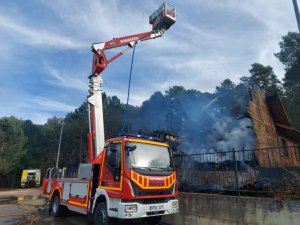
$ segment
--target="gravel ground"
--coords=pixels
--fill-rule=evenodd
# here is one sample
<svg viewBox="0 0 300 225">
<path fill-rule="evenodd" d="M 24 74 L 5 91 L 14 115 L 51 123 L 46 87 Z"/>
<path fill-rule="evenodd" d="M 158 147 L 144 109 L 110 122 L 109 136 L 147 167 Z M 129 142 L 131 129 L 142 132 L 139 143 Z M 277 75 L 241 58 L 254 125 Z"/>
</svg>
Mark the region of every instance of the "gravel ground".
<svg viewBox="0 0 300 225">
<path fill-rule="evenodd" d="M 14 224 L 19 225 L 70 225 L 88 225 L 87 216 L 76 213 L 71 213 L 68 217 L 62 218 L 53 218 L 48 212 L 48 205 L 45 199 L 40 197 L 41 192 L 39 188 L 32 188 L 28 189 L 0 189 L 0 225 L 10 225 Z M 131 222 L 118 222 L 115 224 L 130 225 L 145 225 L 141 222 L 134 222 L 136 223 Z"/>
<path fill-rule="evenodd" d="M 33 224 L 34 219 L 38 216 L 40 210 L 42 210 L 45 204 L 45 200 L 40 197 L 40 190 L 37 188 L 30 189 L 0 189 L 0 224 L 8 224 L 6 225 L 15 224 L 19 225 L 24 224 Z"/>
</svg>

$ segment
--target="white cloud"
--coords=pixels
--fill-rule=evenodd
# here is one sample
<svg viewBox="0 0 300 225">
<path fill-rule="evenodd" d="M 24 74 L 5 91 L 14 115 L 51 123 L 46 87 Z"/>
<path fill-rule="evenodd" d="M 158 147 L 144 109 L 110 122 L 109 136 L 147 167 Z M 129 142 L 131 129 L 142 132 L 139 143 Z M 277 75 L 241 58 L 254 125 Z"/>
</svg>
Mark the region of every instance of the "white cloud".
<svg viewBox="0 0 300 225">
<path fill-rule="evenodd" d="M 76 107 L 50 98 L 44 97 L 34 96 L 32 96 L 28 98 L 28 100 L 21 104 L 20 103 L 20 108 L 26 108 L 32 110 L 50 111 L 61 112 L 69 112 L 73 111 Z"/>
<path fill-rule="evenodd" d="M 47 29 L 38 29 L 25 24 L 20 21 L 16 19 L 18 17 L 11 18 L 7 16 L 0 15 L 0 22 L 1 34 L 5 33 L 6 35 L 14 38 L 16 42 L 25 44 L 33 46 L 41 46 L 47 48 L 51 47 L 67 49 L 73 49 L 82 48 L 88 46 L 82 42 L 63 35 L 52 32 Z"/>
<path fill-rule="evenodd" d="M 243 1 L 229 0 L 223 1 L 209 1 L 209 4 L 213 7 L 218 7 L 226 10 L 230 9 L 237 12 L 241 12 L 246 17 L 251 17 L 256 20 L 259 24 L 263 25 L 264 29 L 256 33 L 258 37 L 251 42 L 244 42 L 244 48 L 253 48 L 256 52 L 256 57 L 254 60 L 263 64 L 271 65 L 274 69 L 279 78 L 283 78 L 284 72 L 282 64 L 275 58 L 273 54 L 279 51 L 279 41 L 281 41 L 281 37 L 289 31 L 297 31 L 296 22 L 292 1 L 280 0 L 251 0 Z M 198 1 L 194 1 L 195 4 L 199 4 L 203 3 L 203 0 Z M 243 50 L 243 48 L 241 48 L 240 55 Z M 248 29 L 245 26 L 245 31 Z"/>
<path fill-rule="evenodd" d="M 17 113 L 16 117 L 25 120 L 30 119 L 33 123 L 37 124 L 41 124 L 41 125 L 46 123 L 48 119 L 53 117 L 54 115 L 50 112 L 45 112 L 37 111 L 39 112 L 31 111 L 29 112 L 21 113 L 18 115 Z M 55 117 L 59 117 L 63 118 L 65 114 L 58 114 L 56 113 Z"/>
<path fill-rule="evenodd" d="M 1 104 L 0 111 L 0 117 L 6 116 L 10 116 L 12 115 L 18 118 L 26 119 L 30 119 L 35 123 L 42 124 L 46 122 L 48 118 L 54 117 L 54 115 L 63 117 L 67 113 L 74 110 L 78 106 L 74 106 L 70 104 L 59 101 L 49 97 L 34 96 L 25 92 L 20 93 L 18 89 L 12 88 L 4 88 L 2 87 L 0 91 L 0 100 Z"/>
<path fill-rule="evenodd" d="M 43 64 L 47 74 L 53 78 L 55 79 L 50 80 L 50 83 L 57 86 L 63 86 L 61 87 L 71 88 L 79 90 L 83 92 L 87 92 L 88 88 L 88 80 L 85 81 L 77 77 L 81 77 L 80 76 L 75 74 L 69 73 L 70 74 L 60 72 L 56 69 L 44 62 Z"/>
<path fill-rule="evenodd" d="M 68 0 L 63 1 L 57 0 L 52 1 L 43 1 L 43 3 L 49 7 L 65 24 L 68 24 L 68 28 L 75 34 L 73 35 L 84 37 L 84 38 L 93 42 L 100 42 L 109 40 L 115 37 L 128 35 L 133 33 L 151 30 L 151 26 L 148 23 L 148 16 L 144 10 L 139 10 L 143 7 L 146 8 L 154 3 L 144 1 L 139 3 L 134 1 L 135 8 L 132 4 L 124 3 L 123 1 L 115 0 L 106 1 L 104 0 L 94 0 L 82 1 L 76 4 L 72 1 Z M 149 7 L 149 9 L 154 9 L 155 8 Z M 153 12 L 150 10 L 149 14 Z"/>
</svg>

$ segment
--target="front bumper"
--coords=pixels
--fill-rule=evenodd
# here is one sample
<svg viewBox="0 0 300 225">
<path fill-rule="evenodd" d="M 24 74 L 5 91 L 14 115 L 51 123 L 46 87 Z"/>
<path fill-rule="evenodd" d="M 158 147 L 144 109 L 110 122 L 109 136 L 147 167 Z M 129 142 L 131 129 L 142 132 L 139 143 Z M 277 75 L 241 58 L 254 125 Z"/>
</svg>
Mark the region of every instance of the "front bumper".
<svg viewBox="0 0 300 225">
<path fill-rule="evenodd" d="M 172 199 L 167 202 L 163 203 L 153 204 L 142 204 L 135 202 L 125 203 L 127 202 L 119 202 L 118 207 L 118 218 L 123 219 L 130 219 L 146 217 L 162 215 L 173 214 L 178 212 L 178 200 L 174 199 Z M 138 206 L 135 208 L 137 208 L 136 212 L 126 212 L 125 210 L 125 206 L 128 205 L 134 205 Z"/>
</svg>

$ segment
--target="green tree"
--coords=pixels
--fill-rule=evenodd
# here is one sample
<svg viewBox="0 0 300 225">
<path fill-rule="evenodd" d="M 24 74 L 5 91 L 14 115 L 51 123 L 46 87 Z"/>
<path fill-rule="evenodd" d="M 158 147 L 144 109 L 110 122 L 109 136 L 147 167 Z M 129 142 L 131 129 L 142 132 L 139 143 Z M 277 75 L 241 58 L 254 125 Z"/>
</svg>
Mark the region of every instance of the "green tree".
<svg viewBox="0 0 300 225">
<path fill-rule="evenodd" d="M 104 120 L 105 134 L 105 138 L 107 139 L 118 136 L 118 135 L 121 131 L 122 124 L 122 120 L 125 108 L 125 105 L 121 104 L 120 100 L 117 96 L 114 96 L 110 97 L 106 97 L 106 98 L 104 106 Z M 127 128 L 128 124 L 126 127 Z"/>
<path fill-rule="evenodd" d="M 42 130 L 43 126 L 34 124 L 29 120 L 24 120 L 26 121 L 22 121 L 22 127 L 24 135 L 27 139 L 27 141 L 23 148 L 27 150 L 26 152 L 21 159 L 21 164 L 22 164 L 24 168 L 40 168 L 41 166 L 41 160 L 37 160 L 37 159 L 41 159 L 45 153 L 43 143 L 44 136 L 43 138 L 42 134 Z"/>
<path fill-rule="evenodd" d="M 182 86 L 172 86 L 174 87 L 170 87 L 166 92 L 166 96 L 170 97 L 171 98 L 177 95 L 185 92 L 187 90 Z"/>
<path fill-rule="evenodd" d="M 138 113 L 138 117 L 132 118 L 131 123 L 134 127 L 138 127 L 139 132 L 146 133 L 151 133 L 151 131 L 153 131 L 157 129 L 161 129 L 166 128 L 167 120 L 166 116 L 169 104 L 166 99 L 164 95 L 160 92 L 154 92 L 148 100 L 144 101 L 141 106 Z M 172 94 L 174 96 L 176 92 L 175 90 Z"/>
<path fill-rule="evenodd" d="M 255 63 L 251 65 L 251 69 L 249 71 L 251 75 L 250 78 L 251 82 L 253 82 L 258 85 L 266 91 L 266 95 L 271 95 L 277 92 L 281 95 L 282 93 L 281 87 L 281 83 L 278 79 L 274 72 L 272 67 L 270 66 L 265 66 L 259 63 Z"/>
<path fill-rule="evenodd" d="M 76 171 L 79 165 L 79 163 L 83 163 L 87 162 L 87 144 L 88 122 L 88 117 L 87 102 L 85 102 L 73 112 L 68 113 L 65 118 L 64 123 L 62 138 L 61 149 L 61 153 L 59 161 L 59 167 L 66 167 L 72 171 Z"/>
<path fill-rule="evenodd" d="M 299 77 L 300 69 L 300 37 L 299 33 L 294 32 L 290 32 L 285 36 L 283 36 L 283 40 L 279 43 L 280 47 L 280 51 L 277 53 L 275 53 L 275 56 L 282 62 L 285 67 L 286 72 L 284 80 L 284 84 L 285 88 L 288 88 L 296 86 L 299 87 L 300 83 L 300 75 Z"/>
<path fill-rule="evenodd" d="M 249 99 L 249 95 L 247 90 L 249 81 L 244 77 L 243 80 L 244 81 L 237 85 L 229 79 L 225 79 L 220 85 L 216 87 L 216 92 L 215 90 L 216 98 L 217 102 L 223 111 L 223 112 L 227 112 L 229 111 L 231 115 L 232 116 L 236 118 L 241 116 L 247 112 L 247 108 Z"/>
<path fill-rule="evenodd" d="M 19 167 L 20 157 L 26 152 L 22 149 L 26 141 L 21 125 L 21 121 L 13 117 L 5 117 L 0 119 L 0 156 L 1 154 L 0 161 L 0 175 L 6 175 L 13 171 L 14 169 Z"/>
<path fill-rule="evenodd" d="M 283 85 L 285 89 L 285 94 L 283 100 L 287 110 L 289 117 L 296 128 L 300 129 L 300 116 L 299 118 L 300 112 L 300 37 L 299 33 L 293 32 L 289 32 L 287 35 L 283 36 L 283 40 L 279 43 L 280 47 L 280 51 L 274 55 L 282 62 L 285 67 L 286 72 L 283 81 Z"/>
<path fill-rule="evenodd" d="M 281 38 L 283 39 L 279 44 L 280 48 L 280 52 L 273 54 L 280 60 L 278 61 L 282 62 L 286 69 L 287 70 L 288 70 L 297 63 L 298 60 L 299 62 L 300 54 L 300 37 L 299 33 L 293 32 L 287 32 L 289 33 Z"/>
<path fill-rule="evenodd" d="M 47 123 L 44 124 L 41 130 L 41 137 L 40 135 L 41 140 L 40 145 L 41 145 L 42 157 L 40 161 L 40 165 L 42 170 L 45 171 L 47 168 L 56 166 L 55 165 L 58 145 L 61 125 L 61 121 L 60 119 L 56 117 L 51 117 L 53 118 L 48 119 Z"/>
<path fill-rule="evenodd" d="M 236 87 L 236 84 L 234 83 L 229 79 L 225 79 L 222 83 L 221 81 L 221 85 L 216 87 L 216 93 L 220 93 L 226 91 L 226 92 L 231 91 Z"/>
</svg>

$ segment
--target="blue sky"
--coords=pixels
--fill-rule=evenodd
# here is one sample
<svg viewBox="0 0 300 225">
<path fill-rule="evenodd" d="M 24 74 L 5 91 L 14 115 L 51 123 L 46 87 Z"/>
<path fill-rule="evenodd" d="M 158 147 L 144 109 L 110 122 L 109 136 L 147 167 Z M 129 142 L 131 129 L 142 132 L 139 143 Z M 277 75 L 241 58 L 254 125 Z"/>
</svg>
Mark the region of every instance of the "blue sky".
<svg viewBox="0 0 300 225">
<path fill-rule="evenodd" d="M 42 124 L 52 116 L 62 117 L 80 105 L 86 98 L 88 87 L 88 75 L 90 74 L 92 54 L 90 50 L 91 43 L 107 41 L 113 38 L 151 30 L 147 17 L 161 4 L 162 0 L 84 0 L 80 1 L 70 0 L 47 0 L 10 1 L 0 0 L 0 117 L 12 115 L 24 119 L 30 119 L 36 123 Z M 161 38 L 141 43 L 137 46 L 130 104 L 139 105 L 155 91 L 164 91 L 175 84 L 203 91 L 213 92 L 216 85 L 227 77 L 238 83 L 239 77 L 247 75 L 251 64 L 255 62 L 271 65 L 280 79 L 283 77 L 284 71 L 282 66 L 272 54 L 279 50 L 278 43 L 288 31 L 296 31 L 296 22 L 293 9 L 292 0 L 176 0 L 168 1 L 177 7 L 177 23 Z M 126 99 L 127 87 L 131 56 L 130 52 L 110 65 L 103 73 L 105 91 L 110 95 L 117 95 L 124 103 Z"/>
</svg>

